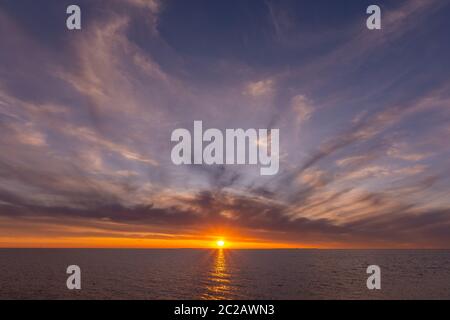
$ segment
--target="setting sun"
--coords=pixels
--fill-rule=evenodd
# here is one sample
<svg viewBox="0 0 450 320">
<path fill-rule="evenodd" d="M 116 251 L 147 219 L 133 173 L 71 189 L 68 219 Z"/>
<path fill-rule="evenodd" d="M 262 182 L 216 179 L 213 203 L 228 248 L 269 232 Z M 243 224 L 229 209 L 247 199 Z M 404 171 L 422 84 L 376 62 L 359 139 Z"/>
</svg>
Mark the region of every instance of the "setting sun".
<svg viewBox="0 0 450 320">
<path fill-rule="evenodd" d="M 217 247 L 224 247 L 225 243 L 225 241 L 223 240 L 218 240 L 216 243 Z"/>
</svg>

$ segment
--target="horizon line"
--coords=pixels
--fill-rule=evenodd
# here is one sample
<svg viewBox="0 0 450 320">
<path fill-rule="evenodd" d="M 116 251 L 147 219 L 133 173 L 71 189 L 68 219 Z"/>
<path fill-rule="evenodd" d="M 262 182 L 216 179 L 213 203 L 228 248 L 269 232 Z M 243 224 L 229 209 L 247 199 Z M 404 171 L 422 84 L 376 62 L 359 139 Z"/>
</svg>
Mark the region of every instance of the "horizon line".
<svg viewBox="0 0 450 320">
<path fill-rule="evenodd" d="M 108 250 L 262 250 L 328 250 L 393 250 L 450 250 L 450 248 L 443 247 L 435 248 L 398 248 L 394 247 L 386 248 L 379 247 L 373 248 L 369 247 L 363 248 L 324 248 L 312 247 L 304 248 L 300 247 L 296 248 L 292 247 L 260 248 L 229 248 L 207 247 L 147 247 L 149 248 L 141 247 L 0 247 L 0 250 L 5 249 L 11 250 L 14 249 L 58 249 L 85 249 L 87 250 L 92 249 L 97 250 L 101 249 Z"/>
</svg>

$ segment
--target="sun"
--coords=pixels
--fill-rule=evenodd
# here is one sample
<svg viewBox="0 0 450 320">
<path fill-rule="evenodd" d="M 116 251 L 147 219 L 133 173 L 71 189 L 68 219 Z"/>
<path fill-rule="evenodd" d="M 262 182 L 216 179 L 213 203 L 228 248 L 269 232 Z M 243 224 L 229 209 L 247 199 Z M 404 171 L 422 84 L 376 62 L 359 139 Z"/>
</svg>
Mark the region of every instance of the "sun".
<svg viewBox="0 0 450 320">
<path fill-rule="evenodd" d="M 218 239 L 216 243 L 217 247 L 221 248 L 225 246 L 225 241 L 221 239 L 219 241 Z"/>
</svg>

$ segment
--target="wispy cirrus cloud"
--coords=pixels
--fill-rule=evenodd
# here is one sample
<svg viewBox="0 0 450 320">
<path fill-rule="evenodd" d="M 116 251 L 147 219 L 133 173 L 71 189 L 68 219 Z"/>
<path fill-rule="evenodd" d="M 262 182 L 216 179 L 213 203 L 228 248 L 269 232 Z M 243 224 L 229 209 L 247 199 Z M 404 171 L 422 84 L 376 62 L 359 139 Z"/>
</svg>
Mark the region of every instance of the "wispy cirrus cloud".
<svg viewBox="0 0 450 320">
<path fill-rule="evenodd" d="M 0 33 L 5 49 L 0 52 L 0 219 L 6 223 L 1 228 L 0 246 L 15 237 L 41 235 L 47 230 L 57 237 L 141 239 L 203 239 L 219 229 L 252 242 L 275 241 L 293 245 L 347 247 L 441 247 L 447 245 L 450 224 L 448 138 L 450 82 L 442 67 L 447 60 L 447 48 L 433 45 L 448 36 L 426 22 L 433 19 L 443 25 L 447 22 L 439 12 L 447 8 L 442 3 L 415 1 L 383 6 L 383 32 L 369 34 L 351 14 L 337 37 L 332 36 L 337 26 L 327 24 L 314 37 L 303 28 L 301 33 L 309 41 L 300 42 L 295 35 L 303 23 L 296 14 L 302 4 L 293 2 L 225 5 L 224 10 L 246 7 L 255 13 L 254 20 L 236 18 L 241 38 L 223 21 L 214 26 L 202 17 L 181 28 L 177 23 L 177 6 L 183 6 L 183 14 L 198 14 L 199 7 L 155 1 L 130 0 L 107 7 L 97 19 L 86 18 L 82 33 L 69 33 L 63 29 L 46 39 L 36 38 L 31 27 L 11 13 L 15 5 L 7 0 L 0 10 Z M 170 131 L 180 127 L 188 128 L 200 118 L 206 126 L 220 128 L 262 128 L 267 126 L 281 128 L 281 173 L 271 179 L 254 175 L 251 167 L 209 166 L 177 167 L 170 163 Z M 209 39 L 211 50 L 199 51 L 202 39 Z M 409 50 L 418 43 L 431 52 Z M 205 4 L 206 13 L 214 14 L 213 6 Z M 29 22 L 36 19 L 34 10 L 30 10 Z M 197 35 L 182 41 L 190 31 Z"/>
</svg>

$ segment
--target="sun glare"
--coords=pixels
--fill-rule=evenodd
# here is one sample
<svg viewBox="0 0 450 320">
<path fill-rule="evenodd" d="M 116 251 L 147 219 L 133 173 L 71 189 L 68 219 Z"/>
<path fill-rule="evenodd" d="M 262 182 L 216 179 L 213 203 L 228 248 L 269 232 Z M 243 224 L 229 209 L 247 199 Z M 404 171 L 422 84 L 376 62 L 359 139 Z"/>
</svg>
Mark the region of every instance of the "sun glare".
<svg viewBox="0 0 450 320">
<path fill-rule="evenodd" d="M 216 243 L 217 247 L 222 248 L 220 247 L 224 247 L 225 243 L 225 241 L 223 240 L 218 240 Z"/>
</svg>

